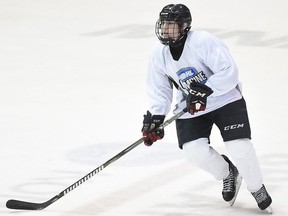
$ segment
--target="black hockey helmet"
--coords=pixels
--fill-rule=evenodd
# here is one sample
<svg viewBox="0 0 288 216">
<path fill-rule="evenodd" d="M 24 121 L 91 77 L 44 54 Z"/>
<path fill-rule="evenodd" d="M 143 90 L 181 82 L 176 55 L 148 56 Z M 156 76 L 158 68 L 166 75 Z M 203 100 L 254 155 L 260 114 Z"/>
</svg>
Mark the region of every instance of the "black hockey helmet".
<svg viewBox="0 0 288 216">
<path fill-rule="evenodd" d="M 161 11 L 159 15 L 159 18 L 156 23 L 155 30 L 156 35 L 162 44 L 167 45 L 172 45 L 170 46 L 177 45 L 177 44 L 183 37 L 183 36 L 187 34 L 191 27 L 192 19 L 190 11 L 185 5 L 181 4 L 169 4 L 164 7 Z M 170 29 L 170 34 L 168 34 L 165 30 L 165 24 L 169 23 L 169 20 L 178 24 L 178 28 L 172 29 Z M 170 36 L 173 34 L 175 36 Z"/>
</svg>

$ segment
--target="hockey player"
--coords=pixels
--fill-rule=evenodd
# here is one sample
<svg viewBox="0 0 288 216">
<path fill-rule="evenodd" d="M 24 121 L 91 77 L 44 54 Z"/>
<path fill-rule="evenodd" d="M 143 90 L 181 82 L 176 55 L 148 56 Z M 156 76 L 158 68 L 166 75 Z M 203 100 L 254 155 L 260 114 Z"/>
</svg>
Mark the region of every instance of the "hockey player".
<svg viewBox="0 0 288 216">
<path fill-rule="evenodd" d="M 251 136 L 249 121 L 245 101 L 241 92 L 241 85 L 238 79 L 238 71 L 234 61 L 224 43 L 216 37 L 205 31 L 190 31 L 192 19 L 189 9 L 184 4 L 169 4 L 163 8 L 155 27 L 155 32 L 161 43 L 157 43 L 153 49 L 149 60 L 147 80 L 147 88 L 150 105 L 149 109 L 144 116 L 142 131 L 145 143 L 148 147 L 164 136 L 164 129 L 159 127 L 168 113 L 172 102 L 173 86 L 177 89 L 175 113 L 185 108 L 189 111 L 176 121 L 176 127 L 179 146 L 184 152 L 190 162 L 214 176 L 218 180 L 223 180 L 223 188 L 222 193 L 223 199 L 233 205 L 243 177 L 247 184 L 247 188 L 252 194 L 261 210 L 271 209 L 270 205 L 272 201 L 263 183 L 262 175 L 259 164 L 253 145 L 250 140 Z M 236 165 L 231 162 L 227 156 L 219 154 L 210 144 L 209 139 L 213 124 L 218 127 L 226 147 Z"/>
</svg>

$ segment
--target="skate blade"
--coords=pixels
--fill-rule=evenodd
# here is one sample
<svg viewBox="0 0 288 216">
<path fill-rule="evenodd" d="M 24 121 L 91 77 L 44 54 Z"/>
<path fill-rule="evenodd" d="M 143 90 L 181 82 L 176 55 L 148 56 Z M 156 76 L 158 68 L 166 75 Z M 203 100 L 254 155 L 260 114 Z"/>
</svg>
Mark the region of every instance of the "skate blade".
<svg viewBox="0 0 288 216">
<path fill-rule="evenodd" d="M 269 206 L 263 211 L 265 211 L 270 214 L 273 214 L 273 210 L 271 206 Z"/>
<path fill-rule="evenodd" d="M 235 190 L 236 188 L 235 194 L 232 200 L 228 202 L 230 206 L 233 206 L 235 202 L 240 188 L 242 181 L 242 177 L 239 175 L 237 179 L 236 186 Z"/>
</svg>

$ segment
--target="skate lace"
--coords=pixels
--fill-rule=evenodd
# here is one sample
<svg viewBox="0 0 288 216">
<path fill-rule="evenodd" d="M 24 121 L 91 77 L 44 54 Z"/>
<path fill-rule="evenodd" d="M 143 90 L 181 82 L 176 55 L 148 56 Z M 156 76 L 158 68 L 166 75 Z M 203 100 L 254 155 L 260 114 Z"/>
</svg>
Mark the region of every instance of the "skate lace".
<svg viewBox="0 0 288 216">
<path fill-rule="evenodd" d="M 256 192 L 252 193 L 252 194 L 254 197 L 257 203 L 260 203 L 264 201 L 268 198 L 266 191 L 266 190 L 262 185 L 261 189 L 260 189 Z"/>
<path fill-rule="evenodd" d="M 227 192 L 232 191 L 233 193 L 234 189 L 234 173 L 233 169 L 231 169 L 229 174 L 227 178 L 223 180 L 223 192 Z"/>
</svg>

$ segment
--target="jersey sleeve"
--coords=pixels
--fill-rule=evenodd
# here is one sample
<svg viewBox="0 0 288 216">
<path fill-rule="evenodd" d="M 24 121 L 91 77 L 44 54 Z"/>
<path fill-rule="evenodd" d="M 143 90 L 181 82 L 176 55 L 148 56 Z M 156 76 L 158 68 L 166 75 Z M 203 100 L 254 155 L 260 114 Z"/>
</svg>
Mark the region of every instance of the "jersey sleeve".
<svg viewBox="0 0 288 216">
<path fill-rule="evenodd" d="M 148 71 L 146 80 L 146 84 L 147 92 L 149 103 L 149 111 L 154 115 L 167 115 L 170 110 L 172 101 L 173 93 L 173 88 L 168 79 L 168 77 L 165 73 L 164 59 L 162 55 L 162 50 L 160 46 L 155 46 L 152 51 L 149 58 L 148 67 Z"/>
<path fill-rule="evenodd" d="M 222 95 L 228 92 L 233 89 L 239 84 L 238 73 L 238 69 L 226 45 L 220 40 L 216 37 L 206 32 L 201 42 L 202 46 L 202 55 L 204 63 L 212 70 L 213 74 L 214 75 L 210 76 L 206 83 L 206 85 L 210 87 L 215 92 L 210 96 L 217 96 Z"/>
</svg>

